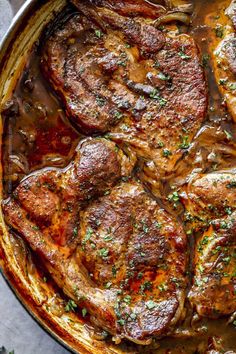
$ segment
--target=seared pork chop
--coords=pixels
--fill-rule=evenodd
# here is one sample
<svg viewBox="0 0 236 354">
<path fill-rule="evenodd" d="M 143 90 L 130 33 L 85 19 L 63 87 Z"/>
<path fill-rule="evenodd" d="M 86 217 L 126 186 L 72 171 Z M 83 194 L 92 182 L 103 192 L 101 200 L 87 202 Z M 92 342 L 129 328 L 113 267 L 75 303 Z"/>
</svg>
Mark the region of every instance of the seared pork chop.
<svg viewBox="0 0 236 354">
<path fill-rule="evenodd" d="M 39 254 L 55 281 L 64 292 L 80 306 L 85 307 L 91 315 L 92 322 L 119 338 L 127 338 L 137 343 L 148 344 L 153 336 L 163 336 L 171 332 L 183 313 L 186 283 L 185 277 L 187 258 L 185 234 L 181 226 L 148 195 L 140 184 L 134 181 L 122 182 L 110 190 L 113 185 L 123 175 L 130 174 L 129 162 L 122 152 L 115 149 L 115 144 L 102 139 L 84 141 L 72 163 L 63 170 L 57 169 L 37 172 L 23 180 L 16 189 L 12 197 L 2 203 L 7 223 L 21 235 L 35 252 Z M 89 201 L 99 196 L 99 200 Z"/>
<path fill-rule="evenodd" d="M 157 18 L 165 11 L 162 7 L 152 5 L 139 1 L 116 1 L 73 1 L 79 12 L 53 33 L 47 41 L 42 58 L 42 70 L 64 102 L 68 116 L 73 123 L 86 134 L 110 132 L 110 137 L 115 141 L 128 143 L 138 156 L 152 162 L 154 166 L 147 164 L 154 174 L 171 172 L 176 162 L 188 147 L 204 119 L 207 105 L 206 88 L 202 69 L 198 56 L 198 50 L 192 38 L 187 35 L 173 35 L 162 32 L 156 28 L 153 18 Z"/>
<path fill-rule="evenodd" d="M 190 300 L 197 310 L 200 315 L 211 317 L 217 317 L 221 315 L 228 315 L 236 311 L 236 217 L 236 176 L 235 172 L 225 171 L 201 175 L 196 175 L 191 181 L 185 190 L 182 194 L 184 203 L 193 220 L 193 225 L 195 229 L 205 229 L 197 240 L 195 250 L 195 269 L 194 284 L 189 294 Z"/>
<path fill-rule="evenodd" d="M 195 270 L 194 283 L 188 296 L 193 305 L 196 306 L 197 312 L 202 316 L 214 318 L 224 315 L 229 315 L 236 311 L 236 272 L 235 274 L 236 265 L 236 212 L 231 215 L 222 219 L 216 219 L 209 228 L 198 240 L 196 244 L 195 259 Z"/>
<path fill-rule="evenodd" d="M 210 44 L 210 53 L 212 53 L 212 59 L 214 66 L 214 72 L 216 80 L 219 90 L 223 97 L 227 105 L 227 107 L 234 121 L 236 121 L 236 32 L 235 34 L 236 26 L 236 2 L 233 0 L 231 4 L 220 17 L 219 24 L 218 22 L 214 23 L 211 16 L 207 16 L 206 24 L 211 26 L 215 25 L 214 32 L 214 37 Z"/>
</svg>

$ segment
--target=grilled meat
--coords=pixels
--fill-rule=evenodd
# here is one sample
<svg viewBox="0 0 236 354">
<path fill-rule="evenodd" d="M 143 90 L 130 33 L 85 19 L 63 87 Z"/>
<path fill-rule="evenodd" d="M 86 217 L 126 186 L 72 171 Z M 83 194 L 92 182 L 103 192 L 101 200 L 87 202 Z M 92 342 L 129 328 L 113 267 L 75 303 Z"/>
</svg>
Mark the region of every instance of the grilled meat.
<svg viewBox="0 0 236 354">
<path fill-rule="evenodd" d="M 196 175 L 189 184 L 183 194 L 185 207 L 193 219 L 193 226 L 197 229 L 202 230 L 201 235 L 197 240 L 195 248 L 195 270 L 194 283 L 189 295 L 190 300 L 197 310 L 200 315 L 211 317 L 218 317 L 221 315 L 228 315 L 236 311 L 236 275 L 235 271 L 236 263 L 236 194 L 235 190 L 236 184 L 236 177 L 235 172 L 225 171 L 201 175 Z"/>
<path fill-rule="evenodd" d="M 138 156 L 154 163 L 153 169 L 163 174 L 172 171 L 176 162 L 188 147 L 201 124 L 205 116 L 207 101 L 206 87 L 202 69 L 198 56 L 198 51 L 192 38 L 184 34 L 175 36 L 164 33 L 155 27 L 155 23 L 152 18 L 157 17 L 163 13 L 163 8 L 145 3 L 140 7 L 141 1 L 129 1 L 124 7 L 124 2 L 98 1 L 72 1 L 80 12 L 66 22 L 63 27 L 56 30 L 47 41 L 42 58 L 42 68 L 45 75 L 49 80 L 64 102 L 68 116 L 74 124 L 86 134 L 110 132 L 110 137 L 115 141 L 128 143 Z M 133 17 L 143 11 L 143 16 L 149 18 Z"/>
<path fill-rule="evenodd" d="M 145 192 L 138 182 L 123 182 L 109 191 L 122 175 L 130 174 L 130 163 L 121 151 L 116 151 L 114 143 L 101 139 L 84 141 L 73 161 L 65 170 L 55 169 L 36 172 L 21 182 L 14 192 L 13 196 L 2 204 L 7 223 L 21 235 L 41 258 L 59 287 L 80 306 L 85 307 L 91 315 L 92 321 L 115 336 L 129 339 L 137 343 L 148 344 L 153 336 L 162 336 L 170 332 L 181 317 L 184 303 L 186 282 L 185 277 L 187 259 L 185 235 L 180 225 L 175 221 Z M 96 201 L 91 200 L 105 194 Z"/>
</svg>

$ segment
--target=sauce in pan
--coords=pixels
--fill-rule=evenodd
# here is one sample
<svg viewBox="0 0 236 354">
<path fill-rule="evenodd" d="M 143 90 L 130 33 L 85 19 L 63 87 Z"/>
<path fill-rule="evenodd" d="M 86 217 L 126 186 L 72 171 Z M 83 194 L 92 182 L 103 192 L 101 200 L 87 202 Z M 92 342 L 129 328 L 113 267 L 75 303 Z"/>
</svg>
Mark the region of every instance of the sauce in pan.
<svg viewBox="0 0 236 354">
<path fill-rule="evenodd" d="M 72 126 L 66 117 L 61 103 L 43 77 L 40 70 L 40 54 L 43 41 L 39 41 L 35 46 L 23 73 L 15 89 L 12 101 L 5 110 L 2 159 L 4 171 L 4 197 L 9 196 L 24 176 L 36 170 L 46 167 L 65 167 L 71 159 L 78 142 L 85 137 Z M 166 204 L 164 196 L 168 195 L 171 189 L 181 186 L 194 169 L 199 168 L 206 172 L 236 167 L 236 126 L 233 122 L 221 93 L 213 71 L 214 56 L 213 52 L 223 36 L 223 32 L 232 30 L 229 19 L 224 13 L 229 4 L 228 0 L 194 0 L 194 13 L 188 31 L 194 38 L 200 49 L 209 92 L 208 112 L 205 122 L 196 136 L 188 151 L 178 163 L 176 169 L 175 174 L 162 181 L 162 194 L 159 202 Z M 134 346 L 129 343 L 123 343 L 118 346 L 128 353 L 224 353 L 228 351 L 233 354 L 236 349 L 236 336 L 235 321 L 224 318 L 214 320 L 204 319 L 194 316 L 189 304 L 186 307 L 187 314 L 186 318 L 177 331 L 175 337 L 159 340 L 156 348 Z M 176 217 L 182 218 L 183 212 L 181 207 L 174 208 L 167 206 Z M 184 29 L 179 27 L 180 32 Z"/>
</svg>

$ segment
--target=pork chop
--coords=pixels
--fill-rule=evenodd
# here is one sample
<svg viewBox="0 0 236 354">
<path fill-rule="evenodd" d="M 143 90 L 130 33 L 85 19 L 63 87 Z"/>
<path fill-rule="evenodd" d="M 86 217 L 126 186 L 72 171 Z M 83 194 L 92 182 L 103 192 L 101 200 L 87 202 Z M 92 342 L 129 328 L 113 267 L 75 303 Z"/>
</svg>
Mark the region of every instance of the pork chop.
<svg viewBox="0 0 236 354">
<path fill-rule="evenodd" d="M 212 61 L 214 65 L 214 72 L 216 81 L 220 92 L 234 121 L 236 121 L 236 32 L 235 34 L 236 26 L 236 2 L 233 0 L 227 9 L 221 8 L 219 14 L 219 19 L 212 16 L 207 16 L 206 21 L 206 25 L 213 27 L 213 31 L 214 35 L 209 44 Z"/>
<path fill-rule="evenodd" d="M 194 283 L 189 295 L 190 300 L 197 310 L 200 315 L 210 317 L 218 317 L 222 315 L 228 315 L 236 311 L 236 219 L 236 176 L 235 171 L 220 171 L 218 172 L 202 175 L 196 175 L 182 193 L 183 201 L 189 214 L 195 230 L 201 230 L 201 234 L 196 243 L 195 249 L 194 272 Z"/>
<path fill-rule="evenodd" d="M 129 144 L 138 157 L 144 158 L 152 172 L 165 174 L 172 171 L 176 162 L 188 147 L 205 117 L 207 102 L 206 86 L 197 48 L 192 38 L 187 35 L 173 35 L 162 32 L 156 28 L 153 19 L 161 15 L 164 11 L 162 7 L 148 4 L 140 1 L 118 1 L 73 1 L 79 12 L 53 33 L 47 41 L 42 58 L 42 70 L 64 102 L 68 116 L 74 124 L 86 134 L 110 132 L 110 139 Z"/>
<path fill-rule="evenodd" d="M 125 156 L 115 148 L 115 144 L 102 139 L 86 141 L 79 150 L 73 162 L 64 170 L 57 169 L 38 172 L 28 177 L 18 185 L 12 197 L 2 203 L 7 223 L 23 237 L 34 251 L 39 255 L 55 281 L 65 294 L 90 313 L 92 322 L 118 338 L 126 338 L 137 343 L 149 344 L 153 336 L 160 337 L 170 333 L 179 319 L 183 316 L 186 282 L 185 278 L 187 258 L 185 233 L 180 225 L 149 196 L 138 182 L 130 180 L 111 188 L 123 174 L 130 174 L 130 167 Z"/>
</svg>

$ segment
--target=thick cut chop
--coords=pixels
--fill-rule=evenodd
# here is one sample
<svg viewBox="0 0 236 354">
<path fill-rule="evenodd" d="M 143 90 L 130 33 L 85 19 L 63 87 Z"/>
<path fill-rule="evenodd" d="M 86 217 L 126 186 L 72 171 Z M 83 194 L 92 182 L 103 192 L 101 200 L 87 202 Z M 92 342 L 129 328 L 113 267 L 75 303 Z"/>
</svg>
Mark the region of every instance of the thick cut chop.
<svg viewBox="0 0 236 354">
<path fill-rule="evenodd" d="M 223 219 L 217 219 L 201 237 L 197 240 L 195 255 L 195 272 L 194 283 L 189 294 L 190 300 L 197 310 L 200 315 L 215 318 L 224 315 L 230 315 L 236 311 L 236 224 L 236 212 L 231 215 Z"/>
<path fill-rule="evenodd" d="M 170 35 L 157 29 L 153 18 L 157 18 L 165 11 L 162 7 L 139 1 L 78 1 L 73 1 L 79 12 L 51 35 L 47 41 L 42 57 L 42 70 L 64 102 L 68 116 L 77 127 L 87 134 L 108 132 L 113 140 L 129 144 L 138 156 L 154 163 L 151 170 L 166 173 L 172 170 L 176 162 L 188 147 L 205 117 L 207 98 L 204 76 L 198 55 L 198 51 L 193 39 L 187 35 Z"/>
<path fill-rule="evenodd" d="M 208 16 L 206 20 L 207 25 L 215 26 L 215 35 L 210 43 L 210 53 L 213 52 L 212 56 L 214 67 L 214 72 L 216 80 L 219 90 L 223 97 L 227 105 L 227 107 L 234 121 L 236 121 L 236 32 L 236 4 L 235 0 L 233 0 L 230 5 L 225 11 L 221 9 L 220 23 L 213 23 L 212 16 Z"/>
<path fill-rule="evenodd" d="M 74 242 L 76 235 L 72 231 L 77 227 L 78 215 L 81 206 L 96 196 L 98 196 L 109 190 L 121 177 L 123 173 L 126 174 L 130 173 L 129 162 L 122 152 L 117 150 L 115 144 L 103 139 L 87 139 L 78 148 L 73 161 L 64 169 L 47 169 L 36 172 L 23 180 L 13 193 L 13 197 L 4 204 L 4 208 L 8 208 L 13 202 L 13 205 L 19 203 L 26 213 L 24 222 L 32 226 L 32 231 L 39 231 L 38 238 L 41 230 L 49 236 L 52 241 L 64 246 Z M 33 226 L 36 222 L 37 226 Z"/>
<path fill-rule="evenodd" d="M 224 171 L 203 175 L 196 175 L 182 194 L 184 203 L 193 220 L 193 224 L 195 228 L 200 229 L 204 226 L 205 230 L 196 242 L 195 255 L 195 270 L 194 283 L 189 295 L 190 300 L 197 310 L 200 315 L 211 317 L 217 317 L 221 315 L 228 315 L 236 311 L 236 209 L 236 175 L 234 171 Z"/>
<path fill-rule="evenodd" d="M 206 225 L 210 223 L 212 219 L 216 219 L 221 217 L 225 217 L 227 214 L 236 209 L 236 172 L 233 168 L 233 170 L 220 171 L 206 174 L 195 174 L 191 179 L 188 184 L 184 186 L 181 194 L 187 211 L 196 219 L 197 225 L 202 223 Z"/>
<path fill-rule="evenodd" d="M 56 170 L 38 173 L 28 177 L 15 189 L 14 196 L 2 203 L 7 223 L 19 233 L 36 253 L 40 255 L 45 265 L 58 285 L 64 293 L 89 312 L 94 323 L 118 338 L 126 338 L 137 343 L 149 344 L 153 336 L 161 337 L 172 332 L 176 323 L 183 315 L 186 281 L 185 277 L 187 258 L 185 235 L 181 226 L 168 215 L 143 189 L 137 182 L 121 182 L 108 193 L 109 189 L 122 174 L 122 171 L 130 173 L 126 158 L 120 152 L 115 152 L 113 143 L 100 139 L 87 142 L 82 147 L 73 163 L 63 171 Z M 88 202 L 88 195 L 92 198 L 102 195 L 99 199 Z"/>
</svg>

